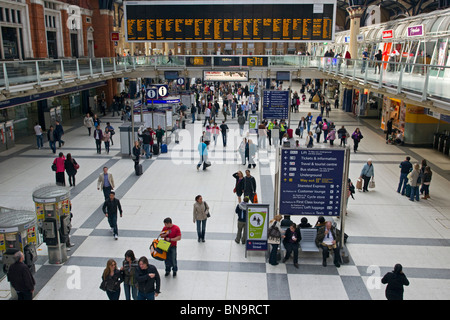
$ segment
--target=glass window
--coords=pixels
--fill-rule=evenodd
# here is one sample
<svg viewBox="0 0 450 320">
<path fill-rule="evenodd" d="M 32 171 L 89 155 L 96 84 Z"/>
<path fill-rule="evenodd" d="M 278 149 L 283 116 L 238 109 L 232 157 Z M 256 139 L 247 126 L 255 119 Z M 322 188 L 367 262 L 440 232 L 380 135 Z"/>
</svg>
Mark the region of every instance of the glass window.
<svg viewBox="0 0 450 320">
<path fill-rule="evenodd" d="M 4 19 L 3 9 L 4 8 L 0 7 L 0 21 L 3 21 Z"/>
<path fill-rule="evenodd" d="M 5 20 L 6 22 L 10 22 L 10 10 L 7 8 L 3 9 L 5 10 Z"/>
<path fill-rule="evenodd" d="M 11 21 L 12 23 L 16 23 L 16 11 L 13 9 L 11 9 Z"/>
<path fill-rule="evenodd" d="M 19 10 L 17 10 L 17 23 L 20 24 L 21 24 L 21 11 Z"/>
<path fill-rule="evenodd" d="M 432 26 L 430 32 L 434 33 L 437 32 L 440 25 L 446 17 L 444 16 L 442 17 L 440 17 L 437 19 L 436 20 Z"/>
<path fill-rule="evenodd" d="M 16 28 L 8 27 L 2 27 L 2 32 L 4 56 L 5 59 L 19 59 L 19 44 L 17 30 Z"/>
</svg>

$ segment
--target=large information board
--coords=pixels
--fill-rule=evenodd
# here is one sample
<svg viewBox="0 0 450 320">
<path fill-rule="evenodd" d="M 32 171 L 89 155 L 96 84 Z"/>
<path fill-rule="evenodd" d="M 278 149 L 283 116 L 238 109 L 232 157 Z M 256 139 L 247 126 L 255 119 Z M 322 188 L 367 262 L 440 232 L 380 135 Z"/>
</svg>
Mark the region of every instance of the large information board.
<svg viewBox="0 0 450 320">
<path fill-rule="evenodd" d="M 262 110 L 263 114 L 262 119 L 288 119 L 289 115 L 289 91 L 271 90 L 265 90 L 263 93 L 263 99 Z"/>
<path fill-rule="evenodd" d="M 279 161 L 280 166 L 279 177 L 279 213 L 283 215 L 302 215 L 325 216 L 340 216 L 342 196 L 345 195 L 345 183 L 344 179 L 346 155 L 347 149 L 330 149 L 326 148 L 320 149 L 297 149 L 282 149 Z"/>
<path fill-rule="evenodd" d="M 124 1 L 127 41 L 163 41 L 167 42 L 192 41 L 200 41 L 204 42 L 215 41 L 273 41 L 277 42 L 296 41 L 329 41 L 334 40 L 334 25 L 336 10 L 336 0 L 286 0 L 274 1 L 256 0 L 247 3 L 235 0 L 224 0 L 219 2 L 207 1 L 190 1 L 183 0 L 179 1 Z"/>
</svg>

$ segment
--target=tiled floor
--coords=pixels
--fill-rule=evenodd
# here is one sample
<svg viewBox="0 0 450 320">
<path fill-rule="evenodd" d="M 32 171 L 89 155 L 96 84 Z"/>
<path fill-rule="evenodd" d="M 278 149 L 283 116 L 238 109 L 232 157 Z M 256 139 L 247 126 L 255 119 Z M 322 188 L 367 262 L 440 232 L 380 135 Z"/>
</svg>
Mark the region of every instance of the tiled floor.
<svg viewBox="0 0 450 320">
<path fill-rule="evenodd" d="M 109 154 L 96 155 L 93 138 L 87 136 L 86 128 L 75 126 L 66 131 L 64 153 L 71 152 L 80 164 L 76 187 L 72 188 L 73 222 L 72 241 L 77 245 L 68 252 L 70 259 L 62 266 L 48 264 L 46 245 L 40 245 L 35 299 L 107 299 L 106 294 L 98 289 L 102 272 L 109 258 L 114 258 L 120 265 L 126 250 L 132 249 L 137 257 L 149 255 L 149 246 L 163 226 L 163 219 L 169 215 L 181 229 L 183 236 L 178 249 L 179 272 L 177 278 L 163 277 L 164 267 L 162 262 L 152 260 L 162 276 L 161 293 L 157 299 L 210 299 L 258 300 L 275 299 L 384 299 L 384 288 L 379 279 L 397 263 L 401 263 L 411 283 L 405 290 L 405 299 L 450 299 L 450 206 L 447 193 L 450 184 L 446 177 L 450 162 L 432 150 L 386 145 L 378 127 L 379 120 L 362 121 L 339 110 L 332 110 L 330 119 L 338 125 L 344 124 L 350 133 L 359 126 L 364 136 L 357 154 L 351 153 L 350 178 L 355 181 L 368 158 L 372 158 L 375 168 L 376 189 L 368 193 L 356 193 L 355 200 L 350 199 L 345 229 L 349 237 L 347 245 L 351 262 L 338 269 L 330 263 L 325 269 L 321 264 L 321 253 L 300 253 L 300 269 L 294 269 L 291 260 L 275 267 L 268 264 L 264 253 L 250 252 L 245 259 L 244 246 L 234 243 L 237 222 L 234 210 L 238 200 L 233 193 L 234 181 L 231 175 L 236 171 L 245 169 L 236 150 L 241 140 L 235 119 L 227 122 L 230 128 L 229 142 L 225 151 L 220 136 L 216 147 L 210 146 L 210 158 L 213 164 L 206 172 L 195 168 L 198 158 L 197 145 L 202 129 L 200 124 L 189 124 L 181 133 L 181 144 L 169 144 L 169 153 L 160 155 L 150 160 L 143 160 L 144 175 L 135 177 L 132 160 L 121 157 L 119 135 L 114 136 L 115 143 Z M 0 206 L 33 209 L 32 193 L 38 186 L 54 182 L 54 176 L 50 168 L 53 155 L 49 149 L 38 150 L 32 145 L 24 144 L 0 155 Z M 398 164 L 409 154 L 413 154 L 413 162 L 421 161 L 421 156 L 426 156 L 434 172 L 431 188 L 431 200 L 413 203 L 396 193 L 399 174 Z M 119 241 L 114 241 L 109 232 L 109 226 L 101 211 L 103 193 L 96 189 L 96 180 L 103 166 L 108 166 L 115 179 L 116 195 L 121 201 L 124 211 L 123 218 L 119 218 Z M 258 166 L 251 171 L 257 180 L 260 202 L 273 203 L 275 160 L 274 149 L 260 151 Z M 212 217 L 207 222 L 206 243 L 197 243 L 196 228 L 192 220 L 192 206 L 197 193 L 211 206 Z M 309 106 L 301 105 L 301 112 L 291 116 L 291 127 L 295 127 L 300 117 L 310 111 Z M 9 284 L 4 279 L 0 284 L 0 299 L 9 299 Z M 118 127 L 119 118 L 104 118 Z M 299 222 L 301 217 L 293 217 L 294 222 Z M 316 218 L 310 217 L 310 222 L 314 224 Z"/>
</svg>

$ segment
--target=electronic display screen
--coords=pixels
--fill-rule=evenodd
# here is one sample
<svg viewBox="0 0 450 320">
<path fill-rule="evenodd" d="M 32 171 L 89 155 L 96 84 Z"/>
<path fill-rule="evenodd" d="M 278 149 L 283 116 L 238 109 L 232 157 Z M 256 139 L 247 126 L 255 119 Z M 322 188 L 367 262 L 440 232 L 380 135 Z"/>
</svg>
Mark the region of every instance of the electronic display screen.
<svg viewBox="0 0 450 320">
<path fill-rule="evenodd" d="M 333 30 L 333 22 L 335 14 L 335 0 L 323 0 L 319 3 L 314 3 L 310 0 L 306 1 L 283 1 L 272 3 L 255 1 L 250 4 L 243 4 L 237 1 L 230 0 L 217 3 L 210 1 L 198 1 L 194 3 L 186 1 L 165 2 L 161 1 L 124 1 L 127 37 L 127 41 L 133 42 L 144 41 L 171 41 L 175 42 L 184 41 L 265 41 L 269 40 L 282 42 L 287 41 L 326 41 L 334 39 Z"/>
</svg>

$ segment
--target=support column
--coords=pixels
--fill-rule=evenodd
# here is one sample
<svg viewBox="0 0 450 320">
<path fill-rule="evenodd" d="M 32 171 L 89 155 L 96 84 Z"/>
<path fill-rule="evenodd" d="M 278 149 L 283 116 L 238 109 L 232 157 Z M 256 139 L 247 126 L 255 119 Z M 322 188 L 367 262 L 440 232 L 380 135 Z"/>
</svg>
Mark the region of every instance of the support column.
<svg viewBox="0 0 450 320">
<path fill-rule="evenodd" d="M 349 13 L 350 21 L 350 35 L 349 50 L 352 59 L 360 59 L 357 55 L 358 50 L 357 35 L 359 34 L 360 30 L 360 20 L 364 13 L 365 9 L 364 7 L 358 6 L 354 6 L 352 7 L 347 7 L 347 12 Z"/>
</svg>

